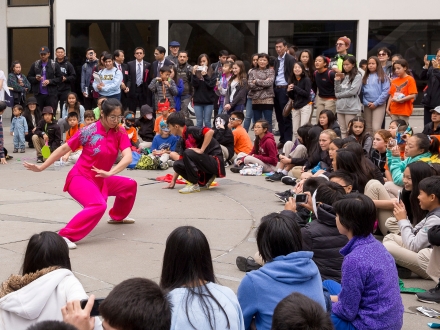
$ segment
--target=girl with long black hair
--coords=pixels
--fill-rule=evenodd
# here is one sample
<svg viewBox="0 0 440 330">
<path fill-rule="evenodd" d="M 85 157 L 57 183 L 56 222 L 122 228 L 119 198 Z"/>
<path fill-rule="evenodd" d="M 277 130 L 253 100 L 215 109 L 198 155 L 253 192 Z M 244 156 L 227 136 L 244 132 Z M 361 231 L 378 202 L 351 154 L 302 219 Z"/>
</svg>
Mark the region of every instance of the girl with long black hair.
<svg viewBox="0 0 440 330">
<path fill-rule="evenodd" d="M 323 109 L 319 114 L 318 121 L 316 125 L 321 127 L 324 130 L 328 129 L 332 129 L 337 135 L 340 139 L 341 135 L 341 132 L 340 127 L 336 119 L 336 117 L 334 113 L 330 110 Z"/>
<path fill-rule="evenodd" d="M 244 324 L 242 312 L 236 296 L 232 290 L 216 283 L 209 244 L 204 234 L 197 228 L 190 226 L 183 226 L 175 229 L 167 238 L 160 281 L 160 285 L 162 289 L 169 291 L 169 298 L 173 307 L 172 312 L 171 330 L 178 329 L 221 329 L 244 330 Z"/>
</svg>

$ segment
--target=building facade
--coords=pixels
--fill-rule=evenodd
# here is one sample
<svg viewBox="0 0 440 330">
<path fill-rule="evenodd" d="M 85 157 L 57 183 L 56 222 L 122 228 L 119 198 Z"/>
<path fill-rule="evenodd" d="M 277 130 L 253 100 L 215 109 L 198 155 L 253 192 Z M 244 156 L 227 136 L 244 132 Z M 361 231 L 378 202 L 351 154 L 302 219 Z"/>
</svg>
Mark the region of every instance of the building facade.
<svg viewBox="0 0 440 330">
<path fill-rule="evenodd" d="M 169 40 L 179 41 L 182 49 L 187 49 L 193 62 L 202 53 L 207 53 L 214 61 L 219 50 L 225 49 L 247 62 L 254 52 L 267 52 L 275 56 L 274 43 L 277 38 L 283 38 L 300 49 L 310 49 L 313 55 L 324 54 L 331 56 L 335 54 L 335 44 L 338 37 L 347 36 L 353 41 L 349 52 L 359 60 L 376 54 L 379 47 L 386 46 L 394 53 L 400 53 L 408 60 L 416 78 L 423 64 L 423 54 L 434 54 L 440 46 L 440 19 L 436 10 L 439 0 L 429 0 L 422 6 L 411 6 L 408 0 L 398 4 L 381 0 L 356 1 L 333 4 L 323 0 L 297 1 L 274 0 L 269 2 L 260 0 L 222 1 L 224 2 L 193 0 L 189 1 L 173 0 L 158 2 L 147 0 L 104 1 L 100 0 L 0 0 L 0 41 L 4 46 L 0 48 L 0 68 L 6 72 L 11 62 L 17 59 L 22 62 L 23 72 L 27 73 L 31 64 L 38 58 L 38 48 L 47 44 L 52 51 L 59 46 L 65 47 L 72 63 L 77 67 L 84 63 L 85 51 L 89 46 L 94 46 L 98 54 L 106 50 L 123 49 L 126 53 L 126 60 L 132 60 L 134 48 L 140 45 L 146 49 L 146 61 L 153 61 L 154 46 L 161 45 L 167 48 Z M 419 90 L 424 88 L 424 81 L 418 81 Z"/>
</svg>

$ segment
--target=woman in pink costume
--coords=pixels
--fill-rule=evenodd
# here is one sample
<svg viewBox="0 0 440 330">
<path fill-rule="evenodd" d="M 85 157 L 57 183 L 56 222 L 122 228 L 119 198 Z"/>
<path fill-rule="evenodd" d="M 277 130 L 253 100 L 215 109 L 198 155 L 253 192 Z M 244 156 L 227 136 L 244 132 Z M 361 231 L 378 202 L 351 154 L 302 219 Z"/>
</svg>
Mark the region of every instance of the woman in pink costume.
<svg viewBox="0 0 440 330">
<path fill-rule="evenodd" d="M 29 170 L 40 173 L 68 152 L 83 147 L 82 153 L 78 161 L 68 174 L 64 188 L 84 209 L 76 215 L 70 221 L 59 233 L 65 240 L 71 250 L 77 247 L 74 242 L 82 239 L 94 229 L 107 209 L 107 196 L 116 196 L 114 206 L 109 212 L 110 218 L 109 223 L 134 223 L 133 219 L 127 217 L 131 211 L 135 200 L 137 189 L 137 183 L 132 179 L 115 175 L 125 169 L 132 162 L 132 157 L 130 141 L 124 129 L 120 128 L 119 124 L 122 118 L 121 103 L 115 99 L 107 99 L 102 104 L 102 115 L 100 120 L 81 129 L 66 143 L 54 151 L 43 164 L 38 165 L 25 162 L 24 166 Z M 122 157 L 120 162 L 112 168 L 120 150 Z"/>
</svg>

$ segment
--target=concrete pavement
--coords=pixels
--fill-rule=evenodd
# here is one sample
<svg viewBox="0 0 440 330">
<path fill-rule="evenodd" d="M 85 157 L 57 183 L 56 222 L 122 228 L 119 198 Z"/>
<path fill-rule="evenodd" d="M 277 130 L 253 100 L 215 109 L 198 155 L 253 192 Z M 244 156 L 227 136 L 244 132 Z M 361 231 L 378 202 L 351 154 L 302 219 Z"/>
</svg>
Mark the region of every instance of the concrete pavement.
<svg viewBox="0 0 440 330">
<path fill-rule="evenodd" d="M 257 249 L 254 229 L 263 215 L 284 209 L 273 193 L 288 188 L 281 183 L 268 183 L 261 177 L 245 177 L 231 173 L 227 168 L 227 178 L 217 180 L 220 185 L 208 191 L 187 195 L 179 194 L 177 190 L 160 189 L 166 185 L 148 180 L 172 171 L 151 171 L 125 170 L 120 174 L 135 179 L 138 183 L 138 195 L 131 216 L 137 220 L 135 225 L 110 225 L 106 223 L 107 214 L 88 237 L 78 243 L 78 248 L 70 252 L 73 271 L 80 280 L 88 293 L 93 293 L 99 297 L 105 297 L 114 286 L 125 279 L 136 276 L 145 277 L 159 281 L 166 238 L 172 230 L 181 225 L 192 225 L 204 231 L 210 244 L 215 271 L 218 281 L 236 291 L 244 274 L 235 267 L 236 256 L 253 256 Z M 66 193 L 62 193 L 65 177 L 71 167 L 64 167 L 57 171 L 52 166 L 42 173 L 34 173 L 24 170 L 23 161 L 35 162 L 36 158 L 34 149 L 26 149 L 26 154 L 13 154 L 14 158 L 6 165 L 0 165 L 0 281 L 4 280 L 11 274 L 19 272 L 28 238 L 33 234 L 46 230 L 56 231 L 62 228 L 81 207 Z M 422 329 L 432 320 L 426 317 L 412 314 L 417 306 L 437 307 L 419 302 L 411 295 L 402 295 L 406 311 L 403 329 Z M 435 282 L 413 278 L 405 281 L 405 285 L 428 289 L 434 287 Z M 12 151 L 12 138 L 9 134 L 9 119 L 4 118 L 5 146 Z M 411 124 L 421 130 L 422 118 L 416 118 Z M 113 205 L 113 199 L 109 199 L 109 205 Z"/>
</svg>

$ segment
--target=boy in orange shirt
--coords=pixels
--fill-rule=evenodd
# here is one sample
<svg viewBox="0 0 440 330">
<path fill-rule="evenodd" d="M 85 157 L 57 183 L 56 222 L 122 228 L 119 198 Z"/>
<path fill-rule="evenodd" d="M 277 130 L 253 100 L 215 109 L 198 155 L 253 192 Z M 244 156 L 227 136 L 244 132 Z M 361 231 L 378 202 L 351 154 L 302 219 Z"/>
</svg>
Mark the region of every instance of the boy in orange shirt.
<svg viewBox="0 0 440 330">
<path fill-rule="evenodd" d="M 66 134 L 66 142 L 72 137 L 83 127 L 84 127 L 84 124 L 79 124 L 78 114 L 75 112 L 70 112 L 67 117 L 67 120 L 70 127 Z M 61 159 L 64 162 L 68 164 L 75 164 L 79 158 L 82 152 L 82 146 L 80 146 L 77 150 L 73 151 L 72 150 L 65 154 Z"/>
<path fill-rule="evenodd" d="M 170 112 L 171 112 L 170 105 L 169 101 L 166 99 L 161 99 L 159 103 L 158 104 L 157 113 L 158 113 L 162 114 L 156 118 L 154 127 L 154 131 L 156 135 L 160 134 L 160 122 L 163 121 L 166 123 L 166 119 L 167 119 Z"/>
<path fill-rule="evenodd" d="M 130 140 L 132 146 L 138 147 L 139 145 L 139 141 L 136 128 L 134 127 L 135 121 L 135 116 L 134 112 L 130 111 L 126 111 L 124 114 L 124 124 L 122 125 L 125 129 L 127 133 Z"/>
<path fill-rule="evenodd" d="M 244 116 L 243 112 L 239 111 L 233 111 L 229 120 L 229 126 L 232 130 L 234 138 L 234 151 L 236 155 L 242 152 L 248 154 L 252 151 L 253 145 L 251 140 L 247 132 L 242 126 L 244 120 Z M 235 159 L 235 156 L 232 158 Z"/>
<path fill-rule="evenodd" d="M 413 111 L 413 103 L 418 93 L 415 80 L 409 73 L 409 67 L 407 61 L 403 59 L 399 59 L 394 62 L 393 67 L 393 71 L 398 77 L 391 81 L 389 101 L 386 110 L 387 114 L 391 116 L 392 120 L 403 119 L 408 123 L 410 117 Z"/>
</svg>

